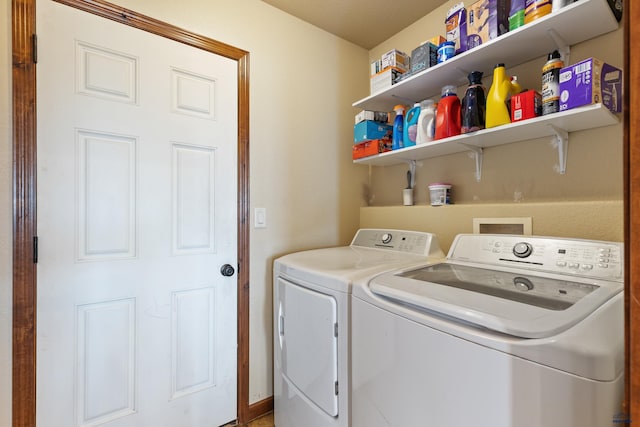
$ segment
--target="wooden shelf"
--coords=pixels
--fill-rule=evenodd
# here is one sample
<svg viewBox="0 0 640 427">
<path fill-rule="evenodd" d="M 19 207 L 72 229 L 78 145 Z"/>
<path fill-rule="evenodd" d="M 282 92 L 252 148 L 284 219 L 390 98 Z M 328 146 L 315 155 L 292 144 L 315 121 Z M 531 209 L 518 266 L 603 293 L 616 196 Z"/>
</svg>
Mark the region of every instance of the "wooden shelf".
<svg viewBox="0 0 640 427">
<path fill-rule="evenodd" d="M 570 46 L 618 29 L 618 24 L 606 0 L 580 0 L 537 20 L 470 50 L 442 63 L 427 69 L 383 91 L 353 103 L 353 107 L 376 111 L 391 111 L 394 105 L 399 103 L 412 104 L 428 98 L 439 97 L 441 87 L 447 84 L 463 85 L 467 83 L 466 75 L 472 71 L 482 71 L 485 76 L 491 75 L 495 63 L 504 63 L 509 68 L 543 56 L 556 49 L 568 51 Z"/>
</svg>

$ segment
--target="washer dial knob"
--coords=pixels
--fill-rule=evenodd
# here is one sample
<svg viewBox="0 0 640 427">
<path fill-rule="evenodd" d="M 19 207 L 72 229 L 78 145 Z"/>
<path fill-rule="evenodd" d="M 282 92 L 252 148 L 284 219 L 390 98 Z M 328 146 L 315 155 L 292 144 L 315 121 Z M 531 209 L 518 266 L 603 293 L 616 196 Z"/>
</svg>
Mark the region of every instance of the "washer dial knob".
<svg viewBox="0 0 640 427">
<path fill-rule="evenodd" d="M 387 244 L 391 242 L 392 238 L 392 234 L 388 233 L 386 233 L 382 235 L 382 242 L 383 244 Z"/>
<path fill-rule="evenodd" d="M 524 292 L 532 290 L 534 287 L 533 283 L 528 279 L 524 277 L 517 277 L 513 279 L 513 282 L 515 287 L 518 291 L 522 291 Z"/>
<path fill-rule="evenodd" d="M 530 243 L 523 242 L 519 242 L 514 246 L 512 251 L 515 256 L 521 258 L 525 258 L 529 256 L 533 252 L 533 248 Z"/>
</svg>

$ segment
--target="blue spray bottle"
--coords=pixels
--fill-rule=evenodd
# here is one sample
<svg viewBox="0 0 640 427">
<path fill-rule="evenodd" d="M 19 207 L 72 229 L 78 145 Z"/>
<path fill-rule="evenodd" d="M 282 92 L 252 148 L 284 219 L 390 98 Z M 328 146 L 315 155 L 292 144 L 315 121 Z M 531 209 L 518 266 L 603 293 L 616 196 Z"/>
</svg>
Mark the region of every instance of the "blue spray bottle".
<svg viewBox="0 0 640 427">
<path fill-rule="evenodd" d="M 413 107 L 406 113 L 404 121 L 404 131 L 403 135 L 404 147 L 412 146 L 416 144 L 418 129 L 418 120 L 420 113 L 420 103 L 415 103 Z"/>
<path fill-rule="evenodd" d="M 396 114 L 394 121 L 393 127 L 392 144 L 392 150 L 400 149 L 404 147 L 404 113 L 405 107 L 402 105 L 397 105 L 393 108 Z"/>
</svg>

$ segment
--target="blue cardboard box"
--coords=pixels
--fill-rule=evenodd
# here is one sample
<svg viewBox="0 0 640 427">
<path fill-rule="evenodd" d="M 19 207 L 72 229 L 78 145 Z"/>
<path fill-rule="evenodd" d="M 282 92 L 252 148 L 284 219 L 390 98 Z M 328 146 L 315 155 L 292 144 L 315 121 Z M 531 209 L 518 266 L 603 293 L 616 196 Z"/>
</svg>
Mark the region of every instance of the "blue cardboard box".
<svg viewBox="0 0 640 427">
<path fill-rule="evenodd" d="M 388 138 L 392 137 L 393 126 L 387 124 L 366 120 L 359 123 L 354 126 L 354 144 L 366 141 Z"/>
</svg>

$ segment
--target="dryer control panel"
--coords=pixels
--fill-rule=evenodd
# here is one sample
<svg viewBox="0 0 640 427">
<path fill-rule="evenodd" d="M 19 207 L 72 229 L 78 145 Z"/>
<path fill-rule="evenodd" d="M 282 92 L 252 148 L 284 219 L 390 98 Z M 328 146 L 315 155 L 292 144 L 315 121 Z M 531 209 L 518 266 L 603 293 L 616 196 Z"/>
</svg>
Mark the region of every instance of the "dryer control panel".
<svg viewBox="0 0 640 427">
<path fill-rule="evenodd" d="M 432 257 L 445 257 L 440 248 L 437 237 L 431 233 L 412 231 L 389 229 L 359 229 L 351 243 L 351 246 L 382 249 L 397 252 L 401 252 Z"/>
<path fill-rule="evenodd" d="M 456 237 L 449 252 L 447 258 L 451 260 L 465 261 L 485 264 L 527 269 L 547 272 L 583 276 L 617 281 L 623 279 L 623 247 L 622 243 L 577 239 L 543 237 L 537 236 L 474 234 L 461 234 Z"/>
</svg>

